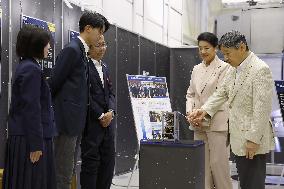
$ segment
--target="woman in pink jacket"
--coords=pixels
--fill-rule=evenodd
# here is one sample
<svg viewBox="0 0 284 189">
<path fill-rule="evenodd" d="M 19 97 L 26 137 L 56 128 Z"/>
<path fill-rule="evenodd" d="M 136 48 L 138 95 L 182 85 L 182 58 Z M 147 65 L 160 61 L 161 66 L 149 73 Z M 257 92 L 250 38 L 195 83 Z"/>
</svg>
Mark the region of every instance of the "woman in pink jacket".
<svg viewBox="0 0 284 189">
<path fill-rule="evenodd" d="M 229 169 L 229 151 L 226 144 L 228 132 L 228 114 L 226 104 L 218 111 L 210 121 L 204 121 L 202 126 L 197 127 L 191 126 L 190 128 L 194 130 L 194 140 L 203 140 L 205 143 L 205 189 L 228 189 L 232 189 L 232 186 Z M 200 108 L 220 85 L 221 84 L 226 72 L 230 65 L 220 60 L 216 54 L 218 43 L 218 38 L 213 33 L 205 32 L 199 35 L 197 39 L 198 40 L 199 52 L 202 62 L 194 67 L 192 72 L 190 84 L 187 92 L 186 110 L 188 114 L 194 109 Z"/>
</svg>

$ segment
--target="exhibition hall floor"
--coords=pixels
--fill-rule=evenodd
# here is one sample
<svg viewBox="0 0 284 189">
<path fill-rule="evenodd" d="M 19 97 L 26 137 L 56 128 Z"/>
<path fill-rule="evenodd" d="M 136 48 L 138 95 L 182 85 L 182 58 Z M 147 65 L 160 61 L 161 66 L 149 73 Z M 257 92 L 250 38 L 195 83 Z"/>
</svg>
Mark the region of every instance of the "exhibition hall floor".
<svg viewBox="0 0 284 189">
<path fill-rule="evenodd" d="M 279 176 L 270 176 L 273 175 L 280 175 L 282 170 L 282 166 L 267 165 L 267 173 L 266 182 L 267 184 L 266 189 L 284 189 L 284 178 L 282 178 L 281 181 Z M 113 182 L 111 189 L 123 189 L 127 188 L 131 174 L 132 173 L 127 173 L 122 175 L 116 176 L 114 177 Z M 131 183 L 130 181 L 129 189 L 139 189 L 139 170 L 135 170 L 132 176 Z M 239 189 L 238 184 L 238 182 L 234 180 L 232 180 L 233 184 L 233 189 Z M 232 164 L 231 169 L 231 174 L 234 175 L 236 174 L 236 169 L 234 164 Z M 279 186 L 276 185 L 280 182 L 282 184 Z"/>
</svg>

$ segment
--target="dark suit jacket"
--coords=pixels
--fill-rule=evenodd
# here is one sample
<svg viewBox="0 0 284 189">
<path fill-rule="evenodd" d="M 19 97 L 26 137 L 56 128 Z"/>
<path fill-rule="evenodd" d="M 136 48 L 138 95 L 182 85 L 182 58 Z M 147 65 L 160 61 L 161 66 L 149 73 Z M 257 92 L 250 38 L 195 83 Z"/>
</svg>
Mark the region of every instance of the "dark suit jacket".
<svg viewBox="0 0 284 189">
<path fill-rule="evenodd" d="M 54 136 L 56 132 L 54 122 L 54 117 L 49 86 L 44 78 L 40 67 L 36 60 L 32 59 L 26 59 L 21 61 L 21 62 L 17 67 L 13 80 L 11 103 L 10 107 L 8 125 L 8 131 L 9 135 L 22 135 L 27 136 L 27 139 L 30 146 L 31 151 L 43 150 L 43 138 L 50 138 Z"/>
<path fill-rule="evenodd" d="M 71 136 L 76 136 L 80 135 L 84 127 L 85 127 L 87 110 L 88 96 L 87 78 L 88 66 L 87 59 L 85 53 L 84 47 L 80 39 L 76 38 L 69 43 L 59 54 L 57 57 L 56 64 L 52 72 L 51 78 L 49 79 L 54 105 L 56 126 L 59 134 L 63 134 Z"/>
<path fill-rule="evenodd" d="M 102 64 L 103 73 L 104 81 L 104 88 L 103 86 L 98 72 L 92 60 L 89 60 L 90 76 L 90 105 L 91 103 L 90 110 L 90 118 L 92 123 L 94 122 L 98 124 L 99 124 L 99 120 L 97 119 L 103 114 L 101 113 L 105 113 L 110 109 L 115 110 L 115 95 L 113 92 L 112 85 L 109 74 L 107 66 L 104 64 Z"/>
</svg>

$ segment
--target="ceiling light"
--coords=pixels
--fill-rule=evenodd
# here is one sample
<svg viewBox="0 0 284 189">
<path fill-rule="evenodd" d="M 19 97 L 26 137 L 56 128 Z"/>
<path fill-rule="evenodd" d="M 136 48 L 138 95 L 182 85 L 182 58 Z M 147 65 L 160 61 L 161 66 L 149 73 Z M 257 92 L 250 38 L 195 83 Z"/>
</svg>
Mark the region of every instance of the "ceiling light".
<svg viewBox="0 0 284 189">
<path fill-rule="evenodd" d="M 73 7 L 68 0 L 63 0 L 68 8 L 73 9 Z"/>
</svg>

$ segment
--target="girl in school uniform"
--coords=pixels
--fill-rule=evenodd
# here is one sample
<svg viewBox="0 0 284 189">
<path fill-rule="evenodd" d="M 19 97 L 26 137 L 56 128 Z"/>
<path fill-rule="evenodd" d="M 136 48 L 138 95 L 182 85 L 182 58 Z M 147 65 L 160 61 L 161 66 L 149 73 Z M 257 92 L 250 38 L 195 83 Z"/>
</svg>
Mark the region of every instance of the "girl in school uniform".
<svg viewBox="0 0 284 189">
<path fill-rule="evenodd" d="M 43 75 L 41 68 L 38 61 L 47 57 L 50 46 L 50 34 L 43 29 L 33 26 L 25 26 L 18 32 L 16 47 L 16 52 L 20 59 L 15 72 L 13 79 L 11 102 L 9 113 L 8 126 L 8 136 L 4 170 L 3 181 L 3 189 L 56 189 L 54 160 L 53 155 L 53 138 L 56 132 L 54 122 L 50 91 L 48 84 Z"/>
</svg>

